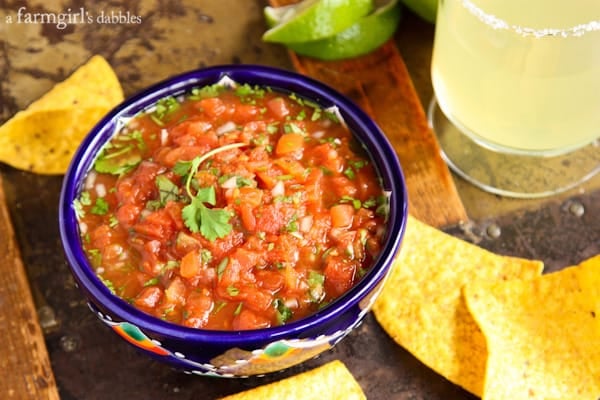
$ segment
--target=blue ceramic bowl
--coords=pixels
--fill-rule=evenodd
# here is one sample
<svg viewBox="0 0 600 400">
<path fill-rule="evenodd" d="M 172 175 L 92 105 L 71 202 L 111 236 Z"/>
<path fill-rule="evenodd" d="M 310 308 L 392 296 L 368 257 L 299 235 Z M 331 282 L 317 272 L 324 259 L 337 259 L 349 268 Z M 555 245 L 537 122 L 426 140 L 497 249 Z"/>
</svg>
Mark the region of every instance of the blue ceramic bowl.
<svg viewBox="0 0 600 400">
<path fill-rule="evenodd" d="M 128 99 L 109 113 L 86 137 L 75 154 L 63 183 L 59 213 L 60 234 L 70 268 L 91 309 L 101 321 L 142 352 L 187 373 L 226 377 L 238 377 L 268 373 L 286 368 L 311 358 L 332 347 L 360 323 L 379 293 L 401 243 L 407 219 L 407 198 L 404 178 L 396 153 L 383 133 L 367 115 L 347 98 L 323 84 L 299 74 L 263 66 L 237 65 L 212 67 L 183 74 L 157 84 Z M 265 329 L 242 331 L 214 331 L 189 328 L 166 322 L 142 312 L 111 293 L 95 274 L 82 249 L 73 202 L 77 196 L 98 152 L 128 118 L 145 109 L 167 95 L 176 95 L 200 86 L 213 84 L 227 77 L 238 83 L 264 85 L 287 92 L 292 92 L 314 101 L 324 107 L 337 106 L 348 127 L 363 144 L 378 169 L 385 190 L 389 192 L 389 218 L 385 242 L 380 254 L 368 272 L 350 291 L 315 314 L 295 322 Z"/>
</svg>

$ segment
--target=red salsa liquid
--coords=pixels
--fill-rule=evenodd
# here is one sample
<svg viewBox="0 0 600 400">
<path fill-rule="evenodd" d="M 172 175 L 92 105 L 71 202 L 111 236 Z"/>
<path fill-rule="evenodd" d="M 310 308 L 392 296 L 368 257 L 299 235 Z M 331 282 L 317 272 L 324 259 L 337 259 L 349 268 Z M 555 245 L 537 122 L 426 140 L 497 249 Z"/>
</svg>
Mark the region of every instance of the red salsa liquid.
<svg viewBox="0 0 600 400">
<path fill-rule="evenodd" d="M 167 321 L 191 327 L 219 330 L 243 330 L 276 326 L 305 317 L 348 291 L 368 269 L 380 250 L 385 226 L 386 199 L 373 165 L 335 114 L 295 95 L 247 85 L 230 88 L 214 85 L 196 89 L 178 98 L 167 97 L 159 101 L 155 107 L 135 117 L 103 148 L 87 178 L 75 203 L 84 250 L 97 274 L 110 290 L 139 309 Z"/>
</svg>

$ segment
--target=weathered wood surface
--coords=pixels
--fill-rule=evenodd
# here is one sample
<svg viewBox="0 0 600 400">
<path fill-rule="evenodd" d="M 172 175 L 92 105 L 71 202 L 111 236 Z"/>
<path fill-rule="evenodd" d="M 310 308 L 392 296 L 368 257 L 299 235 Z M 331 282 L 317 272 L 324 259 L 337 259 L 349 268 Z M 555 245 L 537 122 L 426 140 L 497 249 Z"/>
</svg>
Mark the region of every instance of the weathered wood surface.
<svg viewBox="0 0 600 400">
<path fill-rule="evenodd" d="M 3 345 L 0 360 L 0 398 L 7 400 L 46 399 L 59 399 L 58 393 L 42 331 L 38 322 L 37 315 L 27 276 L 6 204 L 6 198 L 0 176 L 0 335 Z"/>
</svg>

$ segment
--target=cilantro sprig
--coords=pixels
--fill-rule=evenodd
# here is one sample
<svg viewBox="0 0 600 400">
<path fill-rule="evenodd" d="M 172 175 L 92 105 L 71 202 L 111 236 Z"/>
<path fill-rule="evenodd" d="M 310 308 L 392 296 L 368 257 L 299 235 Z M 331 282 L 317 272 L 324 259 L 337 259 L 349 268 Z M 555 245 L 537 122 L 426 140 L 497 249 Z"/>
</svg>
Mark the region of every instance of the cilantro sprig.
<svg viewBox="0 0 600 400">
<path fill-rule="evenodd" d="M 182 215 L 185 225 L 194 233 L 200 232 L 208 241 L 213 241 L 217 238 L 222 238 L 229 234 L 232 228 L 229 222 L 231 215 L 227 210 L 207 207 L 205 203 L 215 207 L 216 203 L 216 194 L 213 186 L 199 188 L 194 195 L 191 191 L 192 181 L 202 163 L 218 153 L 247 145 L 243 143 L 232 143 L 214 149 L 184 164 L 179 162 L 174 171 L 182 176 L 186 176 L 185 185 L 186 192 L 190 199 L 190 203 L 182 209 Z"/>
</svg>

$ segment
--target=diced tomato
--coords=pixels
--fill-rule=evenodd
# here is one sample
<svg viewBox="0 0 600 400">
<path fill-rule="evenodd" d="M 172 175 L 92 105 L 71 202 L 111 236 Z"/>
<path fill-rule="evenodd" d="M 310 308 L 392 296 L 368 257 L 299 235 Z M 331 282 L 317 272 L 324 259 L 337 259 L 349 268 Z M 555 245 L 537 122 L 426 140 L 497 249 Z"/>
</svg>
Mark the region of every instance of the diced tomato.
<svg viewBox="0 0 600 400">
<path fill-rule="evenodd" d="M 263 288 L 272 292 L 277 292 L 283 287 L 284 283 L 284 276 L 278 271 L 263 270 L 259 270 L 255 272 L 255 274 L 258 284 Z"/>
<path fill-rule="evenodd" d="M 175 277 L 170 283 L 165 291 L 165 296 L 168 303 L 171 304 L 183 305 L 186 301 L 187 289 L 185 284 L 181 278 Z"/>
<path fill-rule="evenodd" d="M 280 175 L 275 169 L 271 168 L 266 168 L 258 170 L 255 172 L 260 183 L 262 183 L 262 186 L 268 189 L 272 189 L 279 182 L 278 178 Z"/>
<path fill-rule="evenodd" d="M 93 247 L 97 249 L 99 248 L 103 248 L 107 246 L 112 243 L 113 233 L 111 229 L 108 225 L 99 225 L 93 229 L 90 233 L 90 242 Z"/>
<path fill-rule="evenodd" d="M 186 326 L 197 328 L 201 328 L 205 326 L 209 318 L 213 305 L 212 295 L 206 290 L 202 291 L 192 291 L 187 298 L 184 310 L 184 314 L 186 317 L 183 323 Z"/>
<path fill-rule="evenodd" d="M 188 135 L 192 135 L 198 138 L 204 138 L 208 141 L 205 143 L 209 143 L 216 146 L 217 140 L 216 134 L 208 132 L 214 127 L 211 123 L 203 120 L 193 120 L 189 119 L 181 124 L 187 123 L 187 127 L 186 132 Z"/>
<path fill-rule="evenodd" d="M 263 195 L 263 191 L 259 189 L 250 187 L 240 187 L 239 190 L 239 194 L 240 200 L 247 204 L 251 207 L 257 207 L 262 203 Z"/>
<path fill-rule="evenodd" d="M 357 189 L 354 182 L 350 179 L 345 176 L 336 176 L 338 177 L 331 178 L 332 188 L 337 198 L 343 198 L 345 197 L 356 198 L 357 194 Z"/>
<path fill-rule="evenodd" d="M 268 233 L 276 233 L 280 231 L 284 225 L 285 222 L 283 213 L 282 213 L 280 208 L 272 204 L 261 207 L 256 214 L 256 221 L 257 225 L 261 231 Z"/>
<path fill-rule="evenodd" d="M 284 155 L 292 153 L 296 153 L 302 150 L 304 145 L 305 139 L 303 135 L 295 133 L 288 133 L 281 136 L 278 141 L 274 152 L 278 155 Z"/>
<path fill-rule="evenodd" d="M 306 169 L 299 161 L 289 157 L 280 157 L 273 162 L 283 170 L 285 174 L 289 174 L 293 176 L 297 182 L 304 182 L 306 178 Z"/>
<path fill-rule="evenodd" d="M 277 97 L 267 101 L 266 105 L 268 109 L 276 118 L 282 120 L 291 113 L 287 105 L 285 100 L 281 97 Z"/>
<path fill-rule="evenodd" d="M 177 254 L 185 255 L 194 250 L 198 250 L 201 246 L 201 242 L 196 238 L 192 235 L 187 233 L 184 231 L 179 231 L 176 236 L 175 247 Z"/>
<path fill-rule="evenodd" d="M 245 203 L 241 203 L 239 207 L 241 219 L 243 225 L 248 231 L 253 232 L 256 230 L 256 217 L 254 216 L 253 209 L 252 205 Z"/>
<path fill-rule="evenodd" d="M 192 278 L 198 274 L 202 266 L 201 260 L 198 251 L 194 250 L 189 252 L 184 256 L 182 258 L 179 267 L 179 272 L 182 277 L 187 278 Z"/>
<path fill-rule="evenodd" d="M 234 117 L 237 123 L 243 123 L 254 120 L 258 113 L 258 109 L 256 106 L 248 104 L 240 104 L 236 106 Z"/>
<path fill-rule="evenodd" d="M 312 155 L 314 165 L 324 168 L 332 173 L 338 173 L 342 171 L 343 161 L 334 147 L 329 143 L 324 143 L 314 147 L 314 148 L 311 152 L 311 157 Z"/>
<path fill-rule="evenodd" d="M 352 226 L 353 218 L 355 213 L 354 208 L 351 204 L 338 204 L 331 207 L 330 210 L 332 227 L 337 228 L 348 228 Z"/>
<path fill-rule="evenodd" d="M 268 292 L 266 290 L 262 290 L 252 286 L 246 286 L 241 289 L 241 291 L 243 294 L 244 301 L 244 305 L 256 312 L 260 312 L 264 313 L 271 305 L 273 300 L 273 296 Z"/>
<path fill-rule="evenodd" d="M 200 155 L 206 152 L 207 148 L 204 146 L 184 146 L 182 147 L 177 147 L 172 149 L 165 154 L 162 154 L 161 162 L 165 165 L 171 168 L 176 165 L 180 161 L 189 161 L 193 160 L 196 156 Z"/>
<path fill-rule="evenodd" d="M 211 118 L 217 118 L 223 114 L 227 111 L 227 107 L 224 102 L 220 99 L 215 97 L 203 99 L 199 101 L 199 105 L 201 108 L 204 114 L 208 115 Z"/>
<path fill-rule="evenodd" d="M 232 327 L 233 330 L 245 330 L 265 328 L 270 326 L 270 320 L 248 309 L 243 308 L 238 315 L 234 317 Z"/>
<path fill-rule="evenodd" d="M 176 230 L 180 231 L 184 228 L 184 224 L 182 216 L 182 210 L 184 206 L 182 203 L 173 201 L 168 201 L 165 206 L 165 211 L 170 218 L 176 229 Z"/>
<path fill-rule="evenodd" d="M 335 257 L 332 256 L 327 259 L 324 271 L 325 279 L 325 287 L 327 292 L 335 297 L 339 296 L 344 293 L 352 287 L 356 271 L 356 267 L 354 263 L 344 262 L 343 258 L 339 256 Z"/>
<path fill-rule="evenodd" d="M 146 309 L 152 309 L 158 305 L 163 295 L 163 292 L 161 288 L 157 286 L 150 286 L 145 288 L 135 297 L 134 304 L 138 307 Z"/>
<path fill-rule="evenodd" d="M 136 204 L 124 204 L 117 210 L 116 215 L 117 219 L 122 226 L 127 229 L 132 227 L 136 222 L 140 215 L 142 210 L 140 206 Z"/>
</svg>

